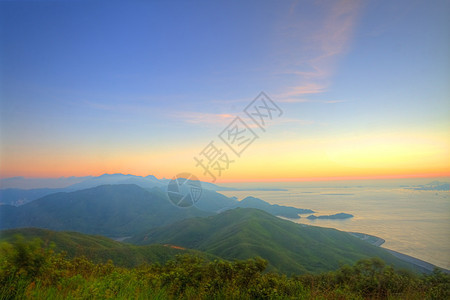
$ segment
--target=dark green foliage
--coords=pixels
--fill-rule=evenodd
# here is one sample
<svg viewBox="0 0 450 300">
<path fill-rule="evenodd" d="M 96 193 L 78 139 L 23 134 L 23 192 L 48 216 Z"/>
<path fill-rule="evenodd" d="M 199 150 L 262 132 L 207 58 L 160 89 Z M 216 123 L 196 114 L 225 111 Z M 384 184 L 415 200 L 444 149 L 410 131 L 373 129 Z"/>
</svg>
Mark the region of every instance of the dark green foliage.
<svg viewBox="0 0 450 300">
<path fill-rule="evenodd" d="M 429 275 L 420 275 L 396 270 L 386 265 L 380 259 L 371 259 L 359 261 L 353 266 L 343 266 L 337 271 L 319 274 L 306 274 L 292 277 L 264 271 L 268 262 L 260 258 L 232 262 L 221 260 L 208 261 L 188 255 L 181 255 L 163 265 L 157 264 L 148 264 L 132 269 L 118 267 L 111 261 L 101 264 L 96 264 L 83 257 L 67 258 L 62 254 L 57 254 L 51 249 L 41 247 L 42 241 L 26 242 L 20 239 L 12 244 L 4 242 L 0 247 L 0 299 L 26 298 L 31 299 L 65 299 L 70 298 L 87 299 L 267 299 L 450 299 L 450 275 L 436 271 Z"/>
<path fill-rule="evenodd" d="M 166 243 L 207 252 L 226 259 L 246 259 L 259 256 L 269 261 L 269 270 L 280 271 L 287 274 L 295 273 L 318 272 L 336 270 L 341 264 L 352 264 L 361 259 L 372 257 L 380 257 L 388 263 L 400 268 L 415 268 L 410 264 L 402 261 L 381 248 L 373 246 L 347 233 L 336 230 L 298 224 L 275 217 L 261 210 L 240 208 L 224 212 L 218 215 L 205 218 L 196 218 L 184 220 L 161 228 L 155 228 L 144 234 L 133 237 L 128 241 L 137 244 Z"/>
</svg>

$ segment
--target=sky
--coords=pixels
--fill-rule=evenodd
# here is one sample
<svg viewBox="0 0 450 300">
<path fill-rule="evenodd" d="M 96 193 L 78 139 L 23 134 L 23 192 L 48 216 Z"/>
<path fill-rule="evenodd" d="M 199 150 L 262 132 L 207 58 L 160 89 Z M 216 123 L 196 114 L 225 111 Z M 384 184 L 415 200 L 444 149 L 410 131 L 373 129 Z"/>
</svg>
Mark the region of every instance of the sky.
<svg viewBox="0 0 450 300">
<path fill-rule="evenodd" d="M 120 173 L 171 178 L 179 173 L 190 172 L 202 180 L 215 182 L 387 178 L 404 178 L 450 176 L 450 1 L 257 1 L 0 1 L 0 178 L 23 176 L 27 177 L 96 176 L 106 173 Z M 263 129 L 245 113 L 247 107 L 254 108 L 262 91 L 270 99 L 265 102 L 279 109 L 266 117 Z M 236 139 L 248 146 L 238 155 L 231 149 L 237 145 L 231 134 L 233 128 L 254 138 L 247 145 L 246 138 Z"/>
</svg>

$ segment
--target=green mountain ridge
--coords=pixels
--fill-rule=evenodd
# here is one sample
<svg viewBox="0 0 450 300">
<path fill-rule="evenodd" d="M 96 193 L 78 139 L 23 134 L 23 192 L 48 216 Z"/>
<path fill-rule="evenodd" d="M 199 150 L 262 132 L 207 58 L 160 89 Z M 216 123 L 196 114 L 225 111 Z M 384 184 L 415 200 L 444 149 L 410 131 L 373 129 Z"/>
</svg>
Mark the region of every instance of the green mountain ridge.
<svg viewBox="0 0 450 300">
<path fill-rule="evenodd" d="M 162 244 L 166 243 L 207 252 L 226 259 L 246 259 L 258 256 L 269 261 L 269 269 L 288 274 L 294 273 L 319 272 L 334 270 L 344 264 L 352 264 L 361 259 L 372 257 L 378 257 L 398 268 L 402 268 L 418 270 L 418 268 L 395 257 L 383 249 L 369 244 L 347 233 L 333 229 L 302 225 L 278 218 L 258 209 L 244 208 L 229 210 L 215 216 L 188 219 L 162 227 L 151 229 L 147 233 L 138 235 L 126 240 L 126 242 L 142 245 L 155 243 Z"/>
<path fill-rule="evenodd" d="M 123 243 L 98 235 L 90 235 L 74 232 L 62 231 L 62 232 L 36 228 L 20 228 L 0 231 L 0 242 L 14 243 L 20 235 L 25 241 L 29 241 L 39 238 L 43 243 L 44 247 L 54 246 L 54 252 L 66 252 L 68 257 L 71 258 L 83 256 L 96 263 L 105 263 L 109 260 L 113 261 L 115 265 L 126 267 L 135 267 L 143 264 L 158 263 L 162 264 L 170 260 L 174 259 L 176 255 L 187 254 L 209 260 L 215 259 L 215 256 L 195 250 L 178 248 L 171 245 L 151 245 L 139 246 Z"/>
</svg>

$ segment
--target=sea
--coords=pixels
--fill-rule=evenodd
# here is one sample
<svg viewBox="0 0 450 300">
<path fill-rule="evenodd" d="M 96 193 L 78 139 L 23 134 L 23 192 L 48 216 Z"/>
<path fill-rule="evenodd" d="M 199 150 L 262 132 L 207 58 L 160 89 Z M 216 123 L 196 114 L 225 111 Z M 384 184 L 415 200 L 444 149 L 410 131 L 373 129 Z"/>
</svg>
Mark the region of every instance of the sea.
<svg viewBox="0 0 450 300">
<path fill-rule="evenodd" d="M 352 214 L 353 218 L 342 220 L 321 219 L 311 220 L 305 218 L 310 214 L 302 215 L 300 219 L 291 219 L 291 221 L 314 226 L 327 227 L 350 232 L 358 232 L 376 236 L 385 240 L 383 247 L 412 256 L 443 268 L 450 269 L 450 190 L 421 190 L 417 189 L 423 181 L 410 180 L 409 184 L 403 180 L 361 181 L 299 182 L 232 183 L 218 185 L 239 188 L 239 191 L 219 191 L 229 197 L 236 197 L 240 200 L 248 196 L 254 196 L 270 203 L 314 210 L 316 215 L 328 215 L 342 212 Z"/>
</svg>

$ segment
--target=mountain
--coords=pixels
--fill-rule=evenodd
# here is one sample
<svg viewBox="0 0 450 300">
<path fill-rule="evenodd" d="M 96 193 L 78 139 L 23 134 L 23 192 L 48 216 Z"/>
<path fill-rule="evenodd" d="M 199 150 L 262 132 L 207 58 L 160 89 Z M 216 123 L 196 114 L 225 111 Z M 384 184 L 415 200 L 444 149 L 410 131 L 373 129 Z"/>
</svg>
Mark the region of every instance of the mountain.
<svg viewBox="0 0 450 300">
<path fill-rule="evenodd" d="M 203 190 L 201 197 L 194 207 L 182 209 L 171 204 L 165 192 L 159 188 L 145 189 L 139 186 L 131 184 L 116 184 L 114 185 L 104 185 L 72 192 L 60 192 L 49 195 L 17 207 L 9 205 L 0 205 L 0 229 L 5 229 L 23 227 L 37 227 L 58 230 L 71 230 L 85 233 L 98 234 L 109 236 L 125 236 L 135 234 L 142 230 L 164 225 L 187 218 L 197 216 L 206 216 L 237 207 L 254 207 L 262 209 L 272 214 L 287 217 L 298 218 L 298 213 L 312 212 L 312 211 L 270 204 L 260 199 L 249 197 L 241 201 L 231 198 L 210 190 Z"/>
<path fill-rule="evenodd" d="M 184 249 L 170 245 L 155 245 L 137 246 L 118 242 L 102 236 L 96 236 L 83 234 L 76 232 L 61 232 L 35 228 L 23 228 L 19 229 L 15 229 L 0 231 L 0 242 L 7 242 L 11 243 L 16 241 L 18 235 L 23 237 L 26 242 L 38 238 L 43 242 L 44 246 L 49 246 L 53 244 L 55 252 L 65 251 L 69 258 L 84 256 L 94 262 L 99 263 L 105 263 L 109 260 L 113 261 L 115 265 L 126 267 L 135 267 L 145 263 L 164 263 L 172 259 L 177 255 L 184 254 L 189 254 L 211 260 L 217 257 L 196 250 Z"/>
<path fill-rule="evenodd" d="M 156 188 L 149 190 L 144 189 L 136 185 L 104 185 L 93 188 L 72 192 L 64 192 L 52 194 L 18 207 L 4 205 L 0 205 L 0 229 L 5 229 L 21 227 L 37 227 L 58 230 L 71 230 L 85 233 L 98 234 L 109 236 L 125 236 L 137 233 L 142 230 L 171 223 L 183 219 L 196 216 L 206 216 L 212 214 L 193 207 L 181 209 L 171 204 L 167 198 L 167 194 Z"/>
<path fill-rule="evenodd" d="M 0 179 L 0 188 L 5 189 L 31 189 L 50 188 L 55 189 L 60 188 L 64 188 L 74 184 L 79 183 L 93 177 L 91 176 L 81 177 L 69 176 L 71 177 L 48 178 L 26 178 L 22 176 L 18 176 L 16 177 L 4 178 Z"/>
<path fill-rule="evenodd" d="M 293 207 L 282 206 L 278 205 L 272 205 L 258 198 L 252 197 L 251 196 L 245 198 L 237 203 L 235 207 L 248 208 L 255 208 L 263 210 L 267 212 L 276 216 L 280 216 L 288 218 L 296 219 L 301 218 L 297 215 L 301 214 L 305 214 L 314 213 L 314 211 L 307 209 L 301 209 Z"/>
<path fill-rule="evenodd" d="M 134 184 L 142 188 L 151 190 L 157 188 L 165 192 L 168 186 L 160 183 L 157 178 L 151 175 L 144 178 L 139 176 L 119 174 L 105 174 L 98 177 L 92 178 L 64 189 L 33 189 L 29 190 L 13 189 L 0 190 L 0 204 L 5 204 L 19 206 L 33 201 L 39 198 L 58 193 L 59 197 L 64 194 L 63 192 L 71 192 L 99 186 L 107 183 L 115 185 L 126 184 Z M 203 189 L 200 199 L 195 206 L 200 210 L 216 213 L 229 209 L 240 207 L 251 208 L 258 208 L 274 215 L 289 218 L 299 218 L 298 214 L 314 213 L 314 211 L 307 209 L 302 209 L 271 204 L 255 197 L 248 197 L 239 202 L 236 198 L 229 198 L 213 190 L 207 189 Z M 3 207 L 0 211 L 13 211 L 15 209 Z M 27 223 L 25 226 L 39 226 Z M 102 198 L 102 196 L 96 195 L 96 197 Z M 11 225 L 13 228 L 18 226 Z M 204 183 L 201 183 L 203 188 Z"/>
<path fill-rule="evenodd" d="M 37 199 L 53 193 L 60 192 L 64 191 L 64 189 L 52 189 L 48 188 L 30 189 L 29 190 L 23 189 L 17 189 L 10 188 L 6 189 L 0 189 L 0 205 L 5 205 L 3 204 L 18 206 L 22 205 Z"/>
<path fill-rule="evenodd" d="M 46 183 L 50 185 L 56 185 L 61 182 L 72 183 L 70 185 L 59 188 L 48 188 L 26 189 L 11 188 L 0 190 L 0 204 L 6 204 L 18 206 L 22 205 L 48 195 L 58 192 L 71 192 L 96 187 L 101 185 L 122 184 L 135 184 L 143 188 L 150 189 L 156 187 L 165 188 L 166 184 L 162 183 L 155 177 L 151 175 L 144 177 L 132 175 L 118 174 L 106 174 L 96 177 L 70 177 L 63 181 L 59 178 L 42 180 L 37 182 Z M 22 186 L 28 183 L 33 183 L 37 180 L 32 181 L 29 179 L 18 177 L 20 178 L 2 179 L 6 184 L 10 185 L 13 183 Z"/>
<path fill-rule="evenodd" d="M 219 212 L 223 210 L 234 208 L 238 202 L 235 198 L 231 198 L 224 196 L 224 195 L 214 191 L 206 189 L 203 189 L 199 201 L 194 205 L 199 209 L 212 212 Z"/>
<path fill-rule="evenodd" d="M 155 177 L 151 175 L 146 177 L 136 176 L 136 175 L 116 173 L 117 174 L 104 174 L 97 177 L 93 177 L 79 183 L 69 186 L 68 189 L 73 190 L 80 190 L 94 187 L 102 185 L 130 184 L 134 184 L 144 188 L 165 187 L 166 185 Z"/>
<path fill-rule="evenodd" d="M 379 257 L 388 263 L 400 268 L 417 269 L 414 265 L 402 261 L 381 248 L 376 247 L 349 234 L 338 230 L 298 224 L 278 218 L 266 212 L 257 209 L 243 208 L 239 208 L 226 211 L 218 215 L 201 218 L 188 219 L 162 227 L 152 229 L 145 233 L 135 236 L 125 241 L 140 245 L 156 243 L 161 244 L 171 244 L 187 248 L 195 249 L 219 256 L 225 259 L 246 259 L 259 256 L 269 261 L 270 269 L 280 271 L 287 274 L 296 273 L 317 272 L 335 270 L 342 264 L 353 264 L 360 259 L 371 257 Z"/>
<path fill-rule="evenodd" d="M 115 173 L 117 174 L 105 174 L 95 177 L 90 176 L 86 177 L 72 177 L 50 178 L 41 178 L 43 179 L 18 177 L 0 179 L 0 205 L 8 204 L 17 206 L 22 205 L 35 200 L 41 197 L 58 192 L 69 192 L 96 187 L 101 185 L 122 184 L 135 184 L 141 187 L 148 189 L 156 187 L 166 190 L 171 179 L 157 179 L 154 175 L 149 175 L 145 177 L 128 174 Z M 222 187 L 209 182 L 199 182 L 203 190 L 216 191 L 239 191 L 240 189 L 229 187 Z M 266 190 L 281 191 L 285 189 L 267 188 L 244 189 L 247 190 Z M 223 209 L 224 206 L 218 209 Z"/>
<path fill-rule="evenodd" d="M 255 208 L 263 210 L 273 215 L 296 219 L 301 218 L 297 215 L 301 214 L 314 213 L 314 211 L 307 209 L 303 209 L 292 207 L 276 205 L 273 205 L 261 199 L 253 197 L 247 197 L 240 201 L 234 198 L 230 198 L 216 192 L 209 190 L 203 190 L 200 198 L 196 205 L 199 209 L 211 212 L 223 212 L 223 211 L 240 207 L 243 208 Z"/>
</svg>

